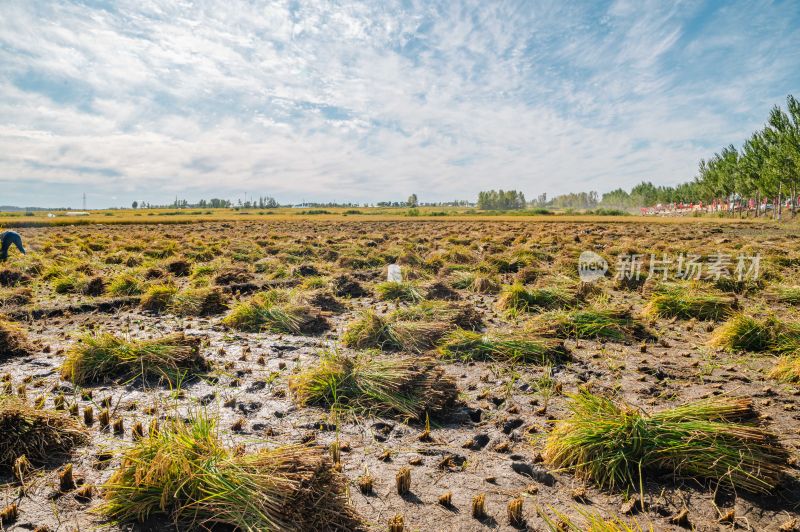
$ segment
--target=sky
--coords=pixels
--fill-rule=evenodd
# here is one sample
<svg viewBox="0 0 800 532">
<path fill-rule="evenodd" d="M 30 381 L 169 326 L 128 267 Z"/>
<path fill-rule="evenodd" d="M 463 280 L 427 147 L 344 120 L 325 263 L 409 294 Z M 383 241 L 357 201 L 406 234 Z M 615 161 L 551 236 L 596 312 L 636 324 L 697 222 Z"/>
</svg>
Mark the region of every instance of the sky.
<svg viewBox="0 0 800 532">
<path fill-rule="evenodd" d="M 764 123 L 772 106 L 785 103 L 786 94 L 800 94 L 800 4 L 794 0 L 693 1 L 637 0 L 567 2 L 562 0 L 332 2 L 309 0 L 264 2 L 147 0 L 83 1 L 0 0 L 0 205 L 80 207 L 85 192 L 89 209 L 129 204 L 134 200 L 165 204 L 175 199 L 274 197 L 283 203 L 403 200 L 415 192 L 422 202 L 474 199 L 481 189 L 521 189 L 527 197 L 630 187 L 643 180 L 670 186 L 693 178 L 699 161 L 729 144 L 738 145 Z"/>
</svg>

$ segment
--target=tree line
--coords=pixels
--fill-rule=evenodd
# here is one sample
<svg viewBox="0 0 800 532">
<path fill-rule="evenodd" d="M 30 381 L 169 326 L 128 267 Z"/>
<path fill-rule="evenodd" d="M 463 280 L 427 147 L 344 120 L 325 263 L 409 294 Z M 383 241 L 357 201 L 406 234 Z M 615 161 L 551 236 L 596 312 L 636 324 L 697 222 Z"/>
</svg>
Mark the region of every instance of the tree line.
<svg viewBox="0 0 800 532">
<path fill-rule="evenodd" d="M 235 207 L 247 209 L 256 208 L 277 208 L 281 206 L 274 198 L 267 196 L 245 201 L 239 200 L 235 203 L 230 200 L 217 198 L 212 198 L 208 200 L 202 199 L 192 204 L 188 200 L 176 198 L 171 204 L 160 205 L 156 205 L 143 201 L 141 202 L 133 201 L 131 207 L 134 209 L 153 209 L 174 208 L 178 209 L 191 208 L 231 208 Z"/>
<path fill-rule="evenodd" d="M 491 190 L 479 192 L 476 205 L 480 210 L 518 210 L 532 207 L 566 209 L 592 209 L 596 207 L 625 208 L 647 207 L 656 205 L 721 201 L 739 211 L 752 205 L 772 204 L 779 217 L 784 203 L 789 204 L 793 216 L 797 209 L 800 190 L 800 101 L 788 94 L 786 110 L 777 105 L 773 107 L 763 128 L 755 132 L 738 148 L 733 145 L 726 146 L 709 158 L 700 161 L 697 174 L 692 181 L 673 186 L 657 186 L 645 181 L 633 187 L 629 192 L 621 188 L 603 194 L 601 200 L 595 191 L 565 194 L 549 199 L 543 194 L 529 204 L 520 190 Z M 232 201 L 215 198 L 192 204 L 176 198 L 173 207 L 228 208 L 233 206 Z M 273 197 L 261 197 L 256 201 L 237 202 L 239 208 L 274 208 L 280 206 Z M 421 205 L 416 194 L 412 194 L 405 202 L 397 201 L 376 202 L 379 207 L 414 207 Z M 437 205 L 469 205 L 467 201 L 453 201 Z M 134 202 L 133 207 L 152 208 L 151 204 Z"/>
<path fill-rule="evenodd" d="M 601 202 L 602 207 L 621 208 L 635 208 L 659 204 L 684 203 L 703 201 L 703 196 L 692 183 L 681 184 L 675 187 L 654 185 L 650 182 L 645 181 L 635 186 L 628 192 L 621 188 L 603 194 Z"/>
<path fill-rule="evenodd" d="M 773 107 L 763 128 L 756 131 L 738 148 L 733 145 L 726 146 L 709 158 L 700 161 L 697 174 L 692 181 L 673 187 L 654 185 L 648 182 L 641 183 L 628 192 L 618 189 L 603 195 L 602 203 L 609 206 L 632 207 L 651 206 L 657 204 L 711 202 L 718 200 L 741 207 L 752 200 L 755 205 L 760 205 L 764 202 L 775 203 L 775 208 L 779 216 L 784 204 L 788 204 L 794 216 L 797 209 L 800 190 L 800 102 L 790 94 L 787 98 L 786 111 L 777 105 Z"/>
<path fill-rule="evenodd" d="M 477 202 L 477 208 L 483 210 L 513 210 L 526 208 L 527 204 L 523 193 L 516 190 L 510 190 L 506 191 L 502 190 L 492 190 L 479 192 Z"/>
<path fill-rule="evenodd" d="M 620 188 L 603 194 L 601 199 L 595 191 L 565 194 L 548 199 L 544 193 L 527 205 L 523 193 L 516 191 L 491 190 L 478 193 L 477 208 L 484 210 L 511 210 L 532 207 L 564 209 L 591 209 L 598 207 L 630 209 L 657 205 L 710 203 L 716 201 L 722 202 L 740 211 L 753 205 L 771 204 L 779 216 L 784 205 L 788 205 L 794 215 L 798 207 L 798 195 L 800 191 L 800 101 L 789 94 L 785 110 L 776 105 L 772 109 L 764 126 L 745 140 L 739 149 L 733 145 L 726 146 L 709 158 L 700 161 L 697 174 L 691 181 L 674 186 L 658 186 L 645 180 L 628 191 Z"/>
</svg>

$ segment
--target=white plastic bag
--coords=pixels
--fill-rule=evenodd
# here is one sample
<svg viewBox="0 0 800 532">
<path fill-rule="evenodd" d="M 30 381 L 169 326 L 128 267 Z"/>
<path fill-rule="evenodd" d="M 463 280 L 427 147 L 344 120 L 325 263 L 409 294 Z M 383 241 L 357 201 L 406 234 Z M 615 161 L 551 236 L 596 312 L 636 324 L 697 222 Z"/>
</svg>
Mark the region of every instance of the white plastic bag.
<svg viewBox="0 0 800 532">
<path fill-rule="evenodd" d="M 396 264 L 392 264 L 388 266 L 388 270 L 387 281 L 392 282 L 402 282 L 402 276 L 401 267 Z"/>
</svg>

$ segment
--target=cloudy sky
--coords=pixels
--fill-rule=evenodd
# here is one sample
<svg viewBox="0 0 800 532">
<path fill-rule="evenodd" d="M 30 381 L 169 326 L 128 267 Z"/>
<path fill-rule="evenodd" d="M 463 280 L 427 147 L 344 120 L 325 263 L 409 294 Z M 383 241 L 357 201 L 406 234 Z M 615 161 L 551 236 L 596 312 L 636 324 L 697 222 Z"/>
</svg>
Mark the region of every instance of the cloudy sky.
<svg viewBox="0 0 800 532">
<path fill-rule="evenodd" d="M 692 178 L 698 161 L 729 143 L 740 144 L 789 93 L 800 94 L 800 3 L 790 1 L 664 1 L 566 2 L 562 0 L 474 1 L 271 2 L 143 0 L 99 1 L 0 0 L 0 204 L 78 207 L 85 191 L 90 207 L 130 204 L 133 199 L 159 203 L 175 198 L 273 196 L 284 202 L 403 199 L 415 191 L 423 202 L 474 198 L 480 189 L 517 188 L 529 196 L 629 187 L 643 179 L 670 185 Z"/>
</svg>

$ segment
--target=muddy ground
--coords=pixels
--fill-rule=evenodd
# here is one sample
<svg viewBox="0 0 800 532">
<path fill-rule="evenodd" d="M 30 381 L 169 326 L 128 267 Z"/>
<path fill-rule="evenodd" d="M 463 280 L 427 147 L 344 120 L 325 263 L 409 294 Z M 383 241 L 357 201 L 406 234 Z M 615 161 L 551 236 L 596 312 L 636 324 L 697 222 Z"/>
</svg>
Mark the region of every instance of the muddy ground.
<svg viewBox="0 0 800 532">
<path fill-rule="evenodd" d="M 190 262 L 231 265 L 248 269 L 254 281 L 289 281 L 303 275 L 298 266 L 312 264 L 322 277 L 358 272 L 367 291 L 384 276 L 383 267 L 394 259 L 422 278 L 448 280 L 448 269 L 417 265 L 407 254 L 425 258 L 453 247 L 470 249 L 473 256 L 458 267 L 472 268 L 489 257 L 520 249 L 540 252 L 539 279 L 575 267 L 579 251 L 589 249 L 607 256 L 625 251 L 665 253 L 693 252 L 762 253 L 764 266 L 772 275 L 764 286 L 736 295 L 741 307 L 757 313 L 778 312 L 784 320 L 794 316 L 795 309 L 774 303 L 767 295 L 769 283 L 797 284 L 798 228 L 792 225 L 687 223 L 665 224 L 418 222 L 302 222 L 199 224 L 181 226 L 71 227 L 20 230 L 31 248 L 28 257 L 17 257 L 4 267 L 26 272 L 27 279 L 4 290 L 32 289 L 33 299 L 24 305 L 6 304 L 3 310 L 23 324 L 40 351 L 36 356 L 0 362 L 0 374 L 10 373 L 16 386 L 28 379 L 28 397 L 51 396 L 61 391 L 82 407 L 110 398 L 114 415 L 125 419 L 124 437 L 92 428 L 92 443 L 74 452 L 75 472 L 85 482 L 100 486 L 118 463 L 118 457 L 98 464 L 100 451 L 123 449 L 132 442 L 130 427 L 171 411 L 204 408 L 220 416 L 225 441 L 250 447 L 299 442 L 327 445 L 338 438 L 353 505 L 373 530 L 385 530 L 388 519 L 402 513 L 408 530 L 512 530 L 506 515 L 507 502 L 522 493 L 528 530 L 548 530 L 536 511 L 558 511 L 575 516 L 581 511 L 620 516 L 656 530 L 794 530 L 800 517 L 800 494 L 794 466 L 800 436 L 799 387 L 766 380 L 765 373 L 775 360 L 765 355 L 722 352 L 706 345 L 717 323 L 660 319 L 650 324 L 659 338 L 646 346 L 567 340 L 574 360 L 551 369 L 557 385 L 552 396 L 536 387 L 545 369 L 531 365 L 443 362 L 446 371 L 457 380 L 462 404 L 443 419 L 432 421 L 432 441 L 420 441 L 422 423 L 341 415 L 334 419 L 326 409 L 296 407 L 286 384 L 289 374 L 314 364 L 327 350 L 344 350 L 337 341 L 345 325 L 364 307 L 387 313 L 397 305 L 376 300 L 373 295 L 343 300 L 346 311 L 328 316 L 332 330 L 317 337 L 235 332 L 220 325 L 222 315 L 200 318 L 157 315 L 128 305 L 106 312 L 92 311 L 28 319 L 32 311 L 106 300 L 110 295 L 56 294 L 41 275 L 49 266 L 73 258 L 94 275 L 111 276 L 188 255 L 187 249 L 211 250 L 207 257 L 190 257 Z M 716 394 L 752 397 L 763 423 L 776 433 L 792 454 L 790 474 L 780 491 L 769 497 L 731 493 L 691 480 L 649 474 L 642 505 L 637 494 L 601 491 L 541 464 L 542 443 L 553 421 L 566 416 L 566 395 L 587 383 L 648 411 Z M 202 353 L 220 368 L 217 378 L 184 383 L 179 391 L 127 383 L 91 388 L 92 398 L 85 398 L 58 374 L 64 353 L 79 334 L 92 328 L 143 338 L 179 331 L 206 338 Z M 19 486 L 3 478 L 0 506 L 17 500 L 20 516 L 7 530 L 70 530 L 119 529 L 90 512 L 99 500 L 79 501 L 72 495 L 58 495 L 55 469 L 42 470 L 18 499 Z M 482 313 L 489 329 L 510 329 L 520 324 L 494 308 L 496 295 L 457 290 L 460 297 Z M 606 301 L 641 311 L 648 299 L 645 288 L 621 289 L 609 278 L 598 281 Z M 396 471 L 411 466 L 411 493 L 401 497 L 394 488 Z M 471 516 L 471 500 L 484 492 L 489 517 L 479 521 Z M 374 494 L 362 495 L 356 481 L 366 470 L 375 477 Z M 165 257 L 147 257 L 144 250 L 174 241 L 174 251 Z M 144 257 L 136 266 L 108 263 L 106 258 L 116 254 Z M 354 267 L 341 257 L 368 255 L 376 260 Z M 452 506 L 444 507 L 436 502 L 447 491 L 452 492 Z M 512 282 L 515 272 L 497 273 L 502 283 Z M 81 251 L 82 244 L 103 242 L 101 249 Z M 686 508 L 689 518 L 672 522 Z M 175 277 L 177 283 L 191 283 L 191 278 Z M 250 296 L 235 294 L 230 304 Z M 154 522 L 150 529 L 163 529 L 164 523 Z"/>
</svg>

